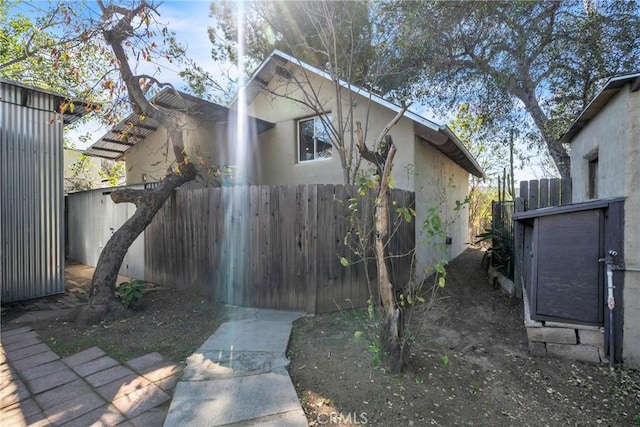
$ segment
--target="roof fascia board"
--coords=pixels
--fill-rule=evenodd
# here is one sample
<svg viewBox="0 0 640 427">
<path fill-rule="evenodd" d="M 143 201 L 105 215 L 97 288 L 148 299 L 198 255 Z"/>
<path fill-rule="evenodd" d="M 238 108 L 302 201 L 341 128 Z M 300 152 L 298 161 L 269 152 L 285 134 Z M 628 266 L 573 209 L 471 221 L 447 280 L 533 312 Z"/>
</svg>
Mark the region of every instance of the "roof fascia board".
<svg viewBox="0 0 640 427">
<path fill-rule="evenodd" d="M 595 96 L 572 123 L 568 129 L 561 136 L 558 141 L 561 143 L 570 143 L 574 136 L 578 134 L 589 120 L 588 120 L 581 125 L 583 118 L 591 109 L 596 108 L 596 104 L 604 94 L 606 91 L 615 90 L 615 92 L 609 95 L 607 101 L 611 99 L 619 89 L 625 86 L 625 84 L 640 78 L 640 73 L 634 73 L 613 77 L 609 79 L 603 88 L 601 88 Z"/>
<path fill-rule="evenodd" d="M 380 105 L 396 113 L 400 111 L 401 107 L 386 100 L 380 96 L 373 93 L 367 90 L 351 84 L 339 78 L 338 82 L 340 86 L 353 92 L 358 95 L 371 100 Z M 276 50 L 270 55 L 269 60 L 274 56 L 279 56 L 284 59 L 299 66 L 304 69 L 328 80 L 333 81 L 330 74 L 281 51 Z M 438 131 L 441 127 L 433 122 L 417 114 L 407 110 L 404 116 L 433 130 Z"/>
</svg>

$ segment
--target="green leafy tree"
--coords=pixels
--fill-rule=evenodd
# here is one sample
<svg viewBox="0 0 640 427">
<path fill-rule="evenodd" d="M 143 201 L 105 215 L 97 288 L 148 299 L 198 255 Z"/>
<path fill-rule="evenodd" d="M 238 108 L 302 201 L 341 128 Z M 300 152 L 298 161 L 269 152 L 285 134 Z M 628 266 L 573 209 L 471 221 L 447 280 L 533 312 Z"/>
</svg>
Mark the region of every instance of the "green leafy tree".
<svg viewBox="0 0 640 427">
<path fill-rule="evenodd" d="M 98 172 L 100 177 L 110 186 L 116 186 L 123 182 L 125 177 L 125 167 L 123 162 L 116 162 L 104 159 L 102 159 L 100 163 L 100 169 Z"/>
<path fill-rule="evenodd" d="M 209 35 L 214 47 L 212 52 L 214 59 L 236 61 L 238 54 L 238 42 L 243 42 L 243 50 L 250 68 L 259 63 L 275 49 L 282 51 L 316 67 L 327 70 L 334 76 L 358 85 L 365 85 L 370 77 L 369 66 L 373 59 L 372 37 L 373 31 L 368 1 L 320 1 L 316 2 L 304 1 L 249 1 L 239 14 L 238 2 L 224 1 L 211 3 L 211 15 L 216 18 L 217 25 L 209 29 Z M 244 40 L 238 40 L 239 33 L 244 35 Z"/>
<path fill-rule="evenodd" d="M 635 1 L 613 0 L 604 2 L 582 1 L 486 1 L 468 2 L 446 1 L 390 2 L 384 5 L 383 21 L 390 30 L 390 42 L 383 59 L 400 65 L 402 72 L 386 76 L 383 86 L 401 96 L 411 93 L 421 93 L 427 102 L 446 109 L 463 102 L 471 103 L 476 110 L 486 111 L 496 122 L 509 123 L 514 127 L 526 130 L 519 136 L 546 149 L 562 177 L 570 176 L 570 160 L 567 148 L 558 142 L 559 136 L 586 105 L 604 79 L 615 73 L 632 71 L 640 67 L 640 9 Z"/>
<path fill-rule="evenodd" d="M 29 3 L 20 1 L 0 0 L 0 76 L 9 79 L 51 90 L 73 97 L 94 101 L 101 101 L 100 92 L 95 90 L 95 86 L 102 76 L 113 67 L 112 56 L 97 36 L 99 28 L 90 24 L 93 16 L 81 16 L 80 12 L 90 11 L 85 2 L 70 4 L 62 2 L 43 2 Z"/>
<path fill-rule="evenodd" d="M 509 165 L 509 140 L 511 136 L 509 130 L 500 128 L 494 124 L 492 116 L 486 112 L 474 113 L 469 103 L 459 105 L 457 116 L 450 122 L 449 126 L 482 168 L 486 177 L 484 181 L 470 174 L 469 183 L 468 207 L 469 215 L 469 225 L 472 237 L 483 233 L 490 223 L 491 213 L 491 203 L 496 193 L 495 188 L 495 177 L 500 176 L 505 168 Z"/>
</svg>

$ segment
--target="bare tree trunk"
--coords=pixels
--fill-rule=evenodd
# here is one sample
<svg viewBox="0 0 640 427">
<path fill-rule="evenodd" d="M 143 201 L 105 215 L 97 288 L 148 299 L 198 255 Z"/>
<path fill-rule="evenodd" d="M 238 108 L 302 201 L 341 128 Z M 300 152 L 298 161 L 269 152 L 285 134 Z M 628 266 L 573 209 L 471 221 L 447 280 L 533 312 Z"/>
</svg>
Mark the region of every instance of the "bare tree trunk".
<svg viewBox="0 0 640 427">
<path fill-rule="evenodd" d="M 180 174 L 172 173 L 165 178 L 157 189 L 151 190 L 137 190 L 127 189 L 114 192 L 110 195 L 115 203 L 134 203 L 137 208 L 135 212 L 111 237 L 102 250 L 92 280 L 89 303 L 80 313 L 77 322 L 83 324 L 95 323 L 108 317 L 116 317 L 124 311 L 122 304 L 116 299 L 115 292 L 117 277 L 124 258 L 130 246 L 149 224 L 155 215 L 178 186 L 195 178 L 197 169 L 191 164 L 183 166 Z"/>
<path fill-rule="evenodd" d="M 382 131 L 378 137 L 374 146 L 378 147 L 376 152 L 369 150 L 364 140 L 361 123 L 356 121 L 355 137 L 358 149 L 362 158 L 370 162 L 375 168 L 380 179 L 375 206 L 375 226 L 376 230 L 374 248 L 377 270 L 378 287 L 383 316 L 381 327 L 381 346 L 388 358 L 391 372 L 402 372 L 407 367 L 408 361 L 407 342 L 404 338 L 404 320 L 402 309 L 397 303 L 396 292 L 390 275 L 388 245 L 389 231 L 389 179 L 392 169 L 394 157 L 397 151 L 388 132 L 400 119 L 408 107 L 404 104 L 402 109 Z"/>
<path fill-rule="evenodd" d="M 390 368 L 392 372 L 402 372 L 406 367 L 408 362 L 404 337 L 404 320 L 401 307 L 397 303 L 395 295 L 396 290 L 392 282 L 390 274 L 388 244 L 389 218 L 389 184 L 388 180 L 396 150 L 389 136 L 386 141 L 389 146 L 381 178 L 375 209 L 375 225 L 376 229 L 375 240 L 375 252 L 379 293 L 383 309 L 383 315 L 381 331 L 381 339 L 383 347 L 389 359 Z"/>
<path fill-rule="evenodd" d="M 540 106 L 537 99 L 531 94 L 532 90 L 527 91 L 519 88 L 510 88 L 510 90 L 516 97 L 522 101 L 533 120 L 541 135 L 550 155 L 552 158 L 562 178 L 566 178 L 570 177 L 571 168 L 570 165 L 570 155 L 562 144 L 558 142 L 558 139 L 551 135 L 547 128 L 550 121 Z"/>
<path fill-rule="evenodd" d="M 154 77 L 142 74 L 135 76 L 128 62 L 128 58 L 125 48 L 128 39 L 136 35 L 132 22 L 136 17 L 143 16 L 148 20 L 149 14 L 155 13 L 155 7 L 144 0 L 140 0 L 137 6 L 129 8 L 111 4 L 105 6 L 102 0 L 97 0 L 105 21 L 113 21 L 101 31 L 106 42 L 112 49 L 118 64 L 120 75 L 126 87 L 131 106 L 135 113 L 154 119 L 166 128 L 177 165 L 164 179 L 158 188 L 153 190 L 135 190 L 129 189 L 113 192 L 111 196 L 114 203 L 134 203 L 137 208 L 133 216 L 113 234 L 101 252 L 92 281 L 90 294 L 89 305 L 80 312 L 77 321 L 81 323 L 94 323 L 124 310 L 114 294 L 118 272 L 128 249 L 133 242 L 148 225 L 158 211 L 176 188 L 182 184 L 195 179 L 197 171 L 194 164 L 190 162 L 186 153 L 182 128 L 187 113 L 183 111 L 160 108 L 151 104 L 147 99 L 143 90 L 153 83 L 160 87 L 171 85 L 159 83 Z"/>
</svg>

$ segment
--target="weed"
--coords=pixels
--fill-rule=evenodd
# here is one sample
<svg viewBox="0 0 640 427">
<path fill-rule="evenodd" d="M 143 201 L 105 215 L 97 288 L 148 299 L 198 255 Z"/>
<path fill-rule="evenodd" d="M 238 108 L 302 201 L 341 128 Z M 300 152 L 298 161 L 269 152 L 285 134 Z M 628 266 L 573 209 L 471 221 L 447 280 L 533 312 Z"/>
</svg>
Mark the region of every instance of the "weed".
<svg viewBox="0 0 640 427">
<path fill-rule="evenodd" d="M 121 300 L 124 306 L 131 309 L 135 308 L 144 295 L 144 291 L 146 288 L 146 284 L 144 281 L 133 279 L 126 282 L 120 283 L 116 289 L 116 293 Z"/>
</svg>

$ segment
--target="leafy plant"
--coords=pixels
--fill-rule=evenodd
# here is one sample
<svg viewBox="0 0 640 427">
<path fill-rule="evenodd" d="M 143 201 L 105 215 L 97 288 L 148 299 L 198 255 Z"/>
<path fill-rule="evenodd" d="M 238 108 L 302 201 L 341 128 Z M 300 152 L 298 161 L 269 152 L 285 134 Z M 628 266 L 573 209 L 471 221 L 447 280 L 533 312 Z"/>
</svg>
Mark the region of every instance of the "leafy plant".
<svg viewBox="0 0 640 427">
<path fill-rule="evenodd" d="M 486 252 L 482 261 L 485 266 L 490 256 L 492 266 L 501 271 L 508 277 L 512 279 L 514 274 L 513 269 L 513 239 L 511 231 L 508 227 L 503 224 L 496 222 L 493 228 L 486 229 L 485 232 L 478 235 L 476 243 L 488 241 L 492 243 Z"/>
<path fill-rule="evenodd" d="M 379 327 L 378 329 L 379 320 L 377 320 L 378 316 L 376 312 L 376 307 L 373 301 L 373 298 L 369 298 L 367 302 L 367 313 L 366 318 L 360 317 L 357 319 L 363 328 L 364 329 L 355 331 L 354 336 L 357 340 L 365 336 L 367 340 L 367 349 L 372 355 L 372 365 L 377 366 L 380 362 L 383 355 L 380 344 L 379 337 Z"/>
<path fill-rule="evenodd" d="M 451 181 L 448 186 L 442 188 L 439 206 L 425 206 L 425 215 L 421 222 L 417 224 L 421 229 L 415 245 L 404 252 L 386 255 L 385 261 L 389 261 L 394 257 L 410 257 L 411 262 L 408 277 L 401 279 L 401 283 L 394 283 L 393 298 L 393 309 L 399 313 L 401 334 L 398 342 L 403 363 L 408 363 L 409 348 L 421 331 L 424 313 L 430 309 L 436 300 L 437 292 L 446 286 L 447 246 L 449 226 L 455 222 L 459 212 L 469 203 L 467 199 L 453 203 L 448 203 L 450 199 L 448 192 L 455 190 L 455 186 Z M 372 276 L 368 271 L 374 258 L 372 254 L 376 229 L 372 221 L 362 216 L 363 212 L 374 212 L 373 204 L 377 203 L 376 195 L 370 189 L 376 185 L 376 174 L 369 177 L 360 177 L 357 181 L 359 185 L 356 196 L 338 202 L 349 211 L 351 226 L 344 239 L 344 243 L 352 252 L 352 257 L 338 255 L 341 265 L 348 267 L 361 262 L 368 278 Z M 375 366 L 388 356 L 385 339 L 382 305 L 368 279 L 369 297 L 366 312 L 354 310 L 357 314 L 356 319 L 360 326 L 354 335 L 356 339 L 366 339 L 368 351 L 373 354 L 372 361 Z M 418 216 L 413 204 L 407 204 L 403 201 L 392 200 L 389 204 L 389 237 L 385 245 L 398 233 L 402 225 L 416 221 Z M 417 247 L 422 247 L 428 259 L 426 265 L 418 269 Z"/>
<path fill-rule="evenodd" d="M 116 289 L 116 293 L 121 300 L 124 306 L 128 308 L 135 308 L 138 304 L 144 295 L 144 291 L 146 288 L 146 283 L 143 281 L 135 279 L 130 280 L 119 284 Z"/>
<path fill-rule="evenodd" d="M 447 367 L 449 363 L 449 359 L 447 355 L 443 355 L 440 359 L 440 363 L 443 367 Z"/>
</svg>

